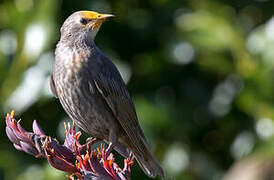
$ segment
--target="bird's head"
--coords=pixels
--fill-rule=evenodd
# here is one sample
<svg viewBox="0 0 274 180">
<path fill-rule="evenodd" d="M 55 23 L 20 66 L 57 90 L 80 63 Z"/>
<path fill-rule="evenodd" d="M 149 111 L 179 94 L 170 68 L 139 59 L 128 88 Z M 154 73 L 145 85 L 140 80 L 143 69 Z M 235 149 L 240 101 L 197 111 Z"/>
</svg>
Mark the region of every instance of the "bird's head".
<svg viewBox="0 0 274 180">
<path fill-rule="evenodd" d="M 115 16 L 111 14 L 103 14 L 92 11 L 78 11 L 69 16 L 65 21 L 61 29 L 61 38 L 71 38 L 71 37 L 77 40 L 78 39 L 85 38 L 93 41 L 96 35 L 102 24 L 107 18 Z"/>
</svg>

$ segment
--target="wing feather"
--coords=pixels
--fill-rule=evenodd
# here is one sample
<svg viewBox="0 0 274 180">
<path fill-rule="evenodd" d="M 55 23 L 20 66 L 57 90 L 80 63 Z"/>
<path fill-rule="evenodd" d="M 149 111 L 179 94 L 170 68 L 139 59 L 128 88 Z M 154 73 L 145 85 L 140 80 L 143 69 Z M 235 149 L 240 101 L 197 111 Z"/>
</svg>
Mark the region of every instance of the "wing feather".
<svg viewBox="0 0 274 180">
<path fill-rule="evenodd" d="M 53 95 L 57 98 L 58 98 L 58 97 L 55 85 L 53 78 L 52 72 L 50 75 L 50 81 L 49 79 L 50 87 L 51 91 Z"/>
<path fill-rule="evenodd" d="M 135 108 L 128 92 L 125 84 L 122 79 L 120 74 L 114 65 L 110 62 L 106 62 L 101 69 L 100 73 L 97 74 L 93 79 L 95 86 L 104 99 L 118 121 L 128 136 L 132 143 L 130 143 L 136 147 L 141 153 L 143 149 L 147 147 L 143 147 L 145 138 L 138 121 L 136 113 Z"/>
</svg>

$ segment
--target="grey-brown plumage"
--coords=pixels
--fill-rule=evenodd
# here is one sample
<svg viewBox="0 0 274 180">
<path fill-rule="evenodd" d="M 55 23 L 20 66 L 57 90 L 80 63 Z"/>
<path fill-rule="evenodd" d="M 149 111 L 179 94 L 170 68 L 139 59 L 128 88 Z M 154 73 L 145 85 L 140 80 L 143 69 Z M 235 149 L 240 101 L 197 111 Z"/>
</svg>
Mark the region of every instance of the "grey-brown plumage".
<svg viewBox="0 0 274 180">
<path fill-rule="evenodd" d="M 124 156 L 129 156 L 128 148 L 132 151 L 136 159 L 146 174 L 152 177 L 159 175 L 164 178 L 164 172 L 151 152 L 147 144 L 146 139 L 139 125 L 134 105 L 127 90 L 126 86 L 114 64 L 104 55 L 94 43 L 94 39 L 103 21 L 111 15 L 97 13 L 90 11 L 80 11 L 71 15 L 64 23 L 61 29 L 61 38 L 57 46 L 55 53 L 55 60 L 52 72 L 51 81 L 51 89 L 54 95 L 59 98 L 62 105 L 67 113 L 76 123 L 81 129 L 97 138 L 105 141 L 109 144 L 109 148 L 113 147 Z"/>
</svg>

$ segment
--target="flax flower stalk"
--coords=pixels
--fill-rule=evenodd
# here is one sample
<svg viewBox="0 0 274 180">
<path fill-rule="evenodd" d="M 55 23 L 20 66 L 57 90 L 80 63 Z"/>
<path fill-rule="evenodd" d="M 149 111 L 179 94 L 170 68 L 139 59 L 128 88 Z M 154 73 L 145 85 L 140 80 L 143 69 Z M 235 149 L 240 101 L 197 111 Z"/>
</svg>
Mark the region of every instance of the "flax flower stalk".
<svg viewBox="0 0 274 180">
<path fill-rule="evenodd" d="M 86 144 L 80 144 L 79 139 L 81 135 L 81 132 L 76 132 L 74 123 L 71 128 L 69 124 L 65 126 L 65 139 L 64 144 L 60 144 L 56 139 L 45 135 L 44 132 L 35 119 L 33 122 L 33 132 L 26 131 L 20 124 L 20 119 L 18 122 L 14 117 L 14 110 L 6 116 L 6 133 L 9 139 L 17 150 L 27 153 L 37 158 L 46 158 L 51 166 L 59 170 L 70 173 L 69 179 L 74 180 L 78 179 L 83 180 L 130 180 L 131 168 L 133 164 L 133 158 L 131 154 L 129 158 L 124 160 L 124 169 L 120 168 L 116 163 L 112 153 L 108 156 L 103 146 L 94 150 L 89 149 L 91 145 L 98 141 L 94 138 L 89 139 Z"/>
</svg>

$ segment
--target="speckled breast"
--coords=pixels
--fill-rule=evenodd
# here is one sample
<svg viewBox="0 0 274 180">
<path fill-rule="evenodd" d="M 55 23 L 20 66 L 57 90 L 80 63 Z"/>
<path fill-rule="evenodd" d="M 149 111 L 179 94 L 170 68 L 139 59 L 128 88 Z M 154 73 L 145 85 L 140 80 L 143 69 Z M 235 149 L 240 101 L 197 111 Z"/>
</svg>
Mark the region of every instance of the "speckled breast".
<svg viewBox="0 0 274 180">
<path fill-rule="evenodd" d="M 108 135 L 108 125 L 107 121 L 111 121 L 112 115 L 110 111 L 105 108 L 105 103 L 100 95 L 96 90 L 92 81 L 92 77 L 85 77 L 89 75 L 86 71 L 88 67 L 87 59 L 76 51 L 73 51 L 69 49 L 63 48 L 62 50 L 65 55 L 60 57 L 60 54 L 56 54 L 56 58 L 54 68 L 54 79 L 57 93 L 61 103 L 63 107 L 69 116 L 75 121 L 77 125 L 85 131 L 98 138 L 107 139 L 107 137 L 101 137 Z"/>
</svg>

